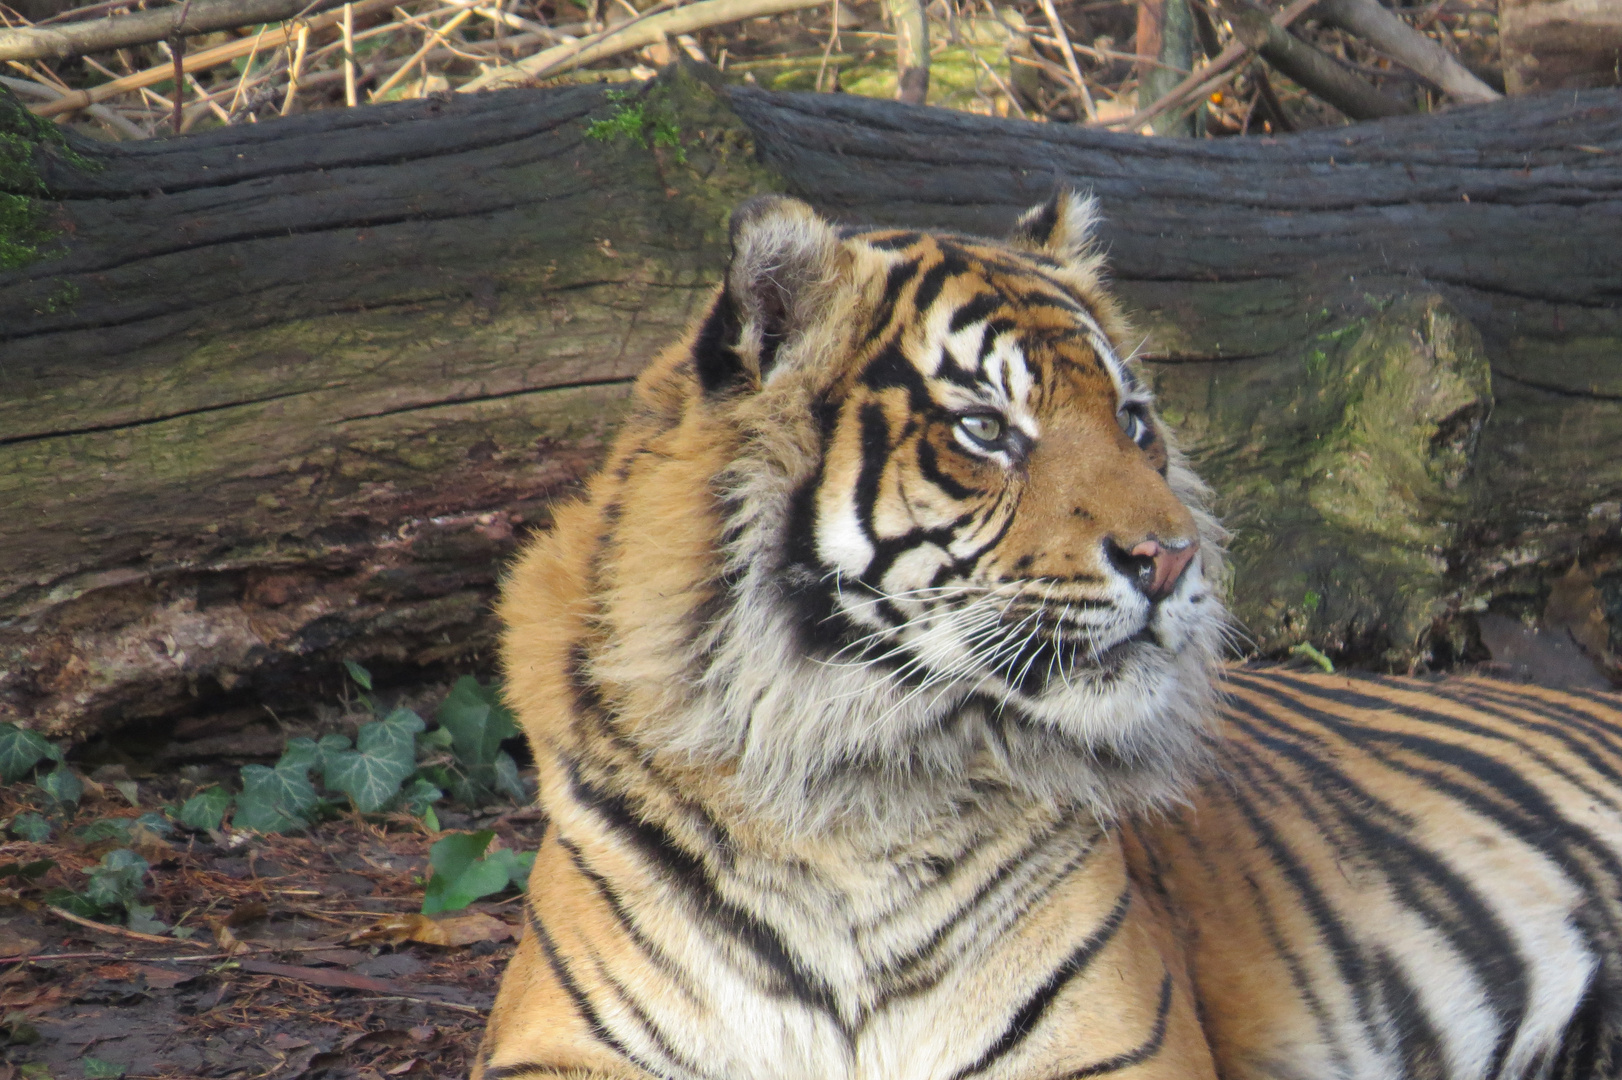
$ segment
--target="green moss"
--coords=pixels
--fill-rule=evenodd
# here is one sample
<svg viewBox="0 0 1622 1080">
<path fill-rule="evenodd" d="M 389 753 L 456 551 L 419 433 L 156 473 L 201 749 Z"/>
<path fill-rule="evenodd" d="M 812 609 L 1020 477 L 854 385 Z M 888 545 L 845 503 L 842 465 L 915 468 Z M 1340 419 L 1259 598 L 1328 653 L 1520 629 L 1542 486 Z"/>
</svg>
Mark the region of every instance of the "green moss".
<svg viewBox="0 0 1622 1080">
<path fill-rule="evenodd" d="M 71 149 L 57 126 L 30 113 L 9 91 L 0 86 L 0 271 L 16 269 L 45 257 L 59 231 L 51 226 L 44 203 L 50 193 L 39 166 L 40 154 L 49 152 L 77 167 L 88 168 L 92 163 Z"/>
<path fill-rule="evenodd" d="M 677 163 L 685 163 L 687 159 L 681 140 L 681 129 L 669 101 L 669 93 L 665 84 L 659 83 L 645 89 L 609 89 L 604 95 L 612 105 L 610 115 L 606 118 L 588 122 L 585 133 L 587 138 L 605 142 L 626 139 L 644 148 L 654 146 L 674 149 Z"/>
</svg>

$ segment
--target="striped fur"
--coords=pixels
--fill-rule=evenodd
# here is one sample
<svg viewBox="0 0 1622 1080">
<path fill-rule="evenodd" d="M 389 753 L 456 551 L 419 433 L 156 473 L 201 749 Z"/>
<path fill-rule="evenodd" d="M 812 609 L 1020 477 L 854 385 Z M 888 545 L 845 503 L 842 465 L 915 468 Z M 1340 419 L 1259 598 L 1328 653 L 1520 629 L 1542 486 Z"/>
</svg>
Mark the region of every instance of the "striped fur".
<svg viewBox="0 0 1622 1080">
<path fill-rule="evenodd" d="M 1362 682 L 1236 671 L 1225 709 L 1216 695 L 1221 537 L 1121 352 L 1125 327 L 1100 283 L 1088 202 L 1064 193 L 1028 214 L 1007 243 L 896 232 L 838 232 L 797 201 L 767 198 L 738 211 L 728 279 L 691 335 L 654 364 L 601 474 L 517 566 L 503 593 L 508 690 L 535 751 L 549 824 L 526 898 L 529 923 L 493 1010 L 476 1077 L 659 1077 L 713 1080 L 893 1080 L 1610 1075 L 1616 828 L 1611 703 L 1483 683 Z"/>
</svg>

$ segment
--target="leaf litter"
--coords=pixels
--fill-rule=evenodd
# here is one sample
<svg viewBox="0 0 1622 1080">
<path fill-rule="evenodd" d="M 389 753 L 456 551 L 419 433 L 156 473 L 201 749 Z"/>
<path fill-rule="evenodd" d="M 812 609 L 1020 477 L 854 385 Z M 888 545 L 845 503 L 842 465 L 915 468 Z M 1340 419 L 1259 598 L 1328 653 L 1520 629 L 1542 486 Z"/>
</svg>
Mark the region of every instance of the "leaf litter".
<svg viewBox="0 0 1622 1080">
<path fill-rule="evenodd" d="M 524 927 L 514 881 L 521 882 L 544 825 L 537 811 L 504 803 L 467 811 L 441 809 L 430 825 L 404 798 L 386 799 L 407 778 L 407 754 L 422 724 L 386 713 L 364 740 L 324 739 L 294 748 L 259 781 L 276 789 L 262 802 L 240 796 L 227 823 L 228 791 L 167 776 L 86 778 L 31 742 L 14 745 L 6 764 L 19 779 L 30 754 L 37 782 L 0 784 L 0 933 L 0 1080 L 63 1080 L 95 1075 L 161 1080 L 189 1077 L 464 1077 L 502 971 Z M 492 804 L 503 789 L 522 794 L 518 767 L 499 745 L 513 734 L 487 691 L 466 685 L 439 718 L 447 739 L 461 743 L 434 778 Z M 320 773 L 353 800 L 344 812 L 300 819 L 298 834 L 253 832 L 242 818 L 279 809 L 304 812 L 306 796 L 290 775 Z M 362 813 L 373 801 L 394 807 L 383 813 Z M 244 793 L 258 774 L 243 769 Z"/>
</svg>

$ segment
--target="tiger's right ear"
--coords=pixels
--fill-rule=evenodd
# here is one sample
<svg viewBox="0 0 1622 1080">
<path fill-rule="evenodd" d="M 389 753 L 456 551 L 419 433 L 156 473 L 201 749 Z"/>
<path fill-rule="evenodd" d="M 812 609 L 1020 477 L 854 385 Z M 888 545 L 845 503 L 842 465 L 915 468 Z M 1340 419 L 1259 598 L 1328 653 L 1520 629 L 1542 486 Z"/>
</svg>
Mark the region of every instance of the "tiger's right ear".
<svg viewBox="0 0 1622 1080">
<path fill-rule="evenodd" d="M 767 194 L 748 200 L 732 214 L 730 229 L 732 253 L 724 287 L 700 331 L 695 347 L 698 374 L 706 393 L 718 393 L 744 386 L 762 386 L 777 364 L 782 347 L 816 320 L 835 276 L 840 243 L 837 231 L 803 201 Z"/>
</svg>

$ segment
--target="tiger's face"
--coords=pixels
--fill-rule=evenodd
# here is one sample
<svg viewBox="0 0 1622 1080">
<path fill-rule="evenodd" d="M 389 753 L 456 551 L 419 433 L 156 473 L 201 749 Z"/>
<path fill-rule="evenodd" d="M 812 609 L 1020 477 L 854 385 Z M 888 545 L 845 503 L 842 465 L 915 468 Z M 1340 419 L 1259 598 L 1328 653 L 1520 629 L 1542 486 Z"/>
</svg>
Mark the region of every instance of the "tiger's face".
<svg viewBox="0 0 1622 1080">
<path fill-rule="evenodd" d="M 695 339 L 691 358 L 711 417 L 736 431 L 734 459 L 717 482 L 726 506 L 727 614 L 715 620 L 701 679 L 715 713 L 732 717 L 723 737 L 761 790 L 777 791 L 779 773 L 807 782 L 906 769 L 962 774 L 974 761 L 1047 796 L 1070 795 L 1108 812 L 1123 802 L 1152 802 L 1169 794 L 1182 765 L 1197 757 L 1224 617 L 1213 587 L 1220 564 L 1219 529 L 1199 508 L 1200 483 L 1182 467 L 1142 383 L 1120 355 L 1122 320 L 1100 284 L 1090 203 L 1066 192 L 1026 215 L 1007 244 L 896 231 L 841 233 L 798 201 L 772 197 L 749 204 L 734 217 L 734 259 L 725 290 Z"/>
</svg>

